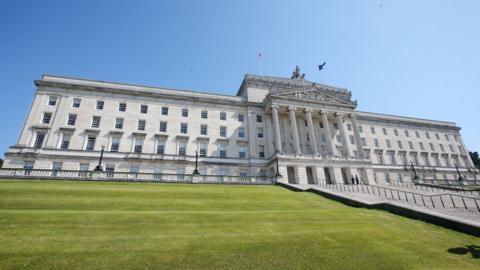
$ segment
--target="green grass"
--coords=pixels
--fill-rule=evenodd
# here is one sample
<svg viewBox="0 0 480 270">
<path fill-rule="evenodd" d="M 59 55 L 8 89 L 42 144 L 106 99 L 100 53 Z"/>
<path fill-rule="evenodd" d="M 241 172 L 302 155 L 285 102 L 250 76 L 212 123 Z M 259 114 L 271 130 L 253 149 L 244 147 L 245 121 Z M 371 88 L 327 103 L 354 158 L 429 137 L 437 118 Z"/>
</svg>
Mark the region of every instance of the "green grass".
<svg viewBox="0 0 480 270">
<path fill-rule="evenodd" d="M 470 253 L 462 255 L 450 253 L 448 249 L 480 244 L 480 239 L 423 222 L 400 217 L 382 211 L 352 208 L 310 193 L 296 193 L 280 187 L 268 186 L 186 185 L 174 184 L 108 183 L 53 181 L 12 181 L 0 180 L 0 269 L 230 269 L 480 269 L 480 259 L 474 259 Z"/>
</svg>

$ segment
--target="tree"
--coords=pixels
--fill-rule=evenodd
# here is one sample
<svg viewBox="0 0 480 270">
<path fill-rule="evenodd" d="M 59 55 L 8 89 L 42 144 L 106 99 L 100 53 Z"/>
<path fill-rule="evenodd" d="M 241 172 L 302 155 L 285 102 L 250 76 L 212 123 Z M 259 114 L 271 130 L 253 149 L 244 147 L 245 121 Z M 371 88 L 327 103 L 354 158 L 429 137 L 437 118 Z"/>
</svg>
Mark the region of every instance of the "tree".
<svg viewBox="0 0 480 270">
<path fill-rule="evenodd" d="M 480 160 L 479 153 L 477 152 L 469 152 L 471 158 L 473 163 L 476 168 L 480 169 Z"/>
<path fill-rule="evenodd" d="M 4 167 L 3 166 L 3 159 L 0 159 L 0 168 Z"/>
</svg>

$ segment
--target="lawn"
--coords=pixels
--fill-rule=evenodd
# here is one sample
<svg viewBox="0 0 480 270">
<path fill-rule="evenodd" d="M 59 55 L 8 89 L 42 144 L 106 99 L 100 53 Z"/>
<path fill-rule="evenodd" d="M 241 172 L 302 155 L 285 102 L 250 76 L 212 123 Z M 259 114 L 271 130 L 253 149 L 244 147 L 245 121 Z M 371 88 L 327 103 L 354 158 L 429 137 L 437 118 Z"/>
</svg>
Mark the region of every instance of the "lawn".
<svg viewBox="0 0 480 270">
<path fill-rule="evenodd" d="M 426 223 L 397 216 L 382 211 L 352 208 L 310 193 L 296 193 L 277 186 L 252 186 L 85 182 L 63 181 L 28 181 L 0 180 L 0 269 L 374 269 L 480 269 L 480 248 L 480 238 L 471 236 Z M 472 251 L 461 254 L 468 245 Z"/>
</svg>

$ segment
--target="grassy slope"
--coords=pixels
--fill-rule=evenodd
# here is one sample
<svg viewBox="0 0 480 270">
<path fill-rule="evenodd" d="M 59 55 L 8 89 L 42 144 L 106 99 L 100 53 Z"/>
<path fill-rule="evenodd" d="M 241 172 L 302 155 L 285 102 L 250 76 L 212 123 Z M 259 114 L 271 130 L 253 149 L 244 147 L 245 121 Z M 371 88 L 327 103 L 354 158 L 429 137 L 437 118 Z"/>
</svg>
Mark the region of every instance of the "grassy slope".
<svg viewBox="0 0 480 270">
<path fill-rule="evenodd" d="M 480 245 L 480 239 L 425 223 L 396 216 L 381 211 L 351 208 L 310 193 L 295 193 L 279 187 L 118 183 L 104 183 L 45 181 L 4 181 L 0 181 L 0 269 L 106 269 L 170 269 L 174 268 L 195 269 L 393 269 L 480 269 L 480 259 L 473 259 L 470 254 L 458 255 L 447 252 L 448 249 L 470 245 Z"/>
</svg>

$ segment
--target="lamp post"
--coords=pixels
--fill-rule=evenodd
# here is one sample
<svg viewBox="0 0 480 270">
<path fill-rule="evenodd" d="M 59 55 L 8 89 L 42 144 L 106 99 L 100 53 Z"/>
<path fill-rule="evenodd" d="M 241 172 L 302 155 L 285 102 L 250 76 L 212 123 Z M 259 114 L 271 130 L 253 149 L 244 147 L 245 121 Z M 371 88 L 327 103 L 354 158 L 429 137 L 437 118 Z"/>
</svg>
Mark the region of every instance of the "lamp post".
<svg viewBox="0 0 480 270">
<path fill-rule="evenodd" d="M 200 174 L 198 170 L 198 150 L 194 152 L 196 153 L 195 160 L 195 168 L 193 172 L 193 175 L 198 175 Z"/>
<path fill-rule="evenodd" d="M 101 164 L 102 164 L 103 155 L 105 146 L 103 144 L 102 147 L 98 165 L 95 167 L 94 171 L 99 172 L 97 171 L 103 172 L 103 168 Z"/>
<path fill-rule="evenodd" d="M 411 164 L 414 174 L 414 180 L 418 180 L 419 179 L 414 166 L 413 162 L 411 162 Z"/>
<path fill-rule="evenodd" d="M 275 177 L 282 177 L 282 176 L 279 171 L 279 167 L 278 156 L 276 159 L 276 172 Z"/>
<path fill-rule="evenodd" d="M 457 164 L 455 164 L 455 166 L 457 173 L 459 177 L 458 176 L 458 181 L 463 181 L 463 178 L 459 171 Z"/>
</svg>

